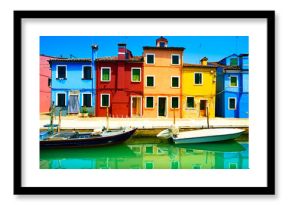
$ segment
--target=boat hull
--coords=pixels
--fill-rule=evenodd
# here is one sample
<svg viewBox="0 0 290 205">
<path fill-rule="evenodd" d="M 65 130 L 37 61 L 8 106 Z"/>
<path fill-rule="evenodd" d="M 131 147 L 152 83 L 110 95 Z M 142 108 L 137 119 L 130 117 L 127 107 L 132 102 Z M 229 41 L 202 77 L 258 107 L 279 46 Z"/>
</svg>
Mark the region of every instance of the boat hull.
<svg viewBox="0 0 290 205">
<path fill-rule="evenodd" d="M 179 136 L 183 134 L 181 132 L 177 137 L 173 137 L 172 139 L 175 144 L 183 144 L 196 143 L 200 143 L 217 142 L 222 141 L 231 140 L 235 139 L 241 136 L 244 131 L 242 130 L 240 130 L 234 133 L 224 134 L 213 135 L 209 136 L 193 137 L 181 137 Z"/>
<path fill-rule="evenodd" d="M 110 136 L 101 136 L 86 138 L 80 139 L 76 138 L 78 139 L 50 140 L 41 140 L 40 143 L 40 147 L 41 149 L 46 148 L 61 148 L 82 147 L 92 147 L 109 145 L 118 144 L 123 142 L 127 140 L 133 135 L 136 130 L 137 129 L 131 129 L 131 130 L 121 133 L 117 133 Z"/>
</svg>

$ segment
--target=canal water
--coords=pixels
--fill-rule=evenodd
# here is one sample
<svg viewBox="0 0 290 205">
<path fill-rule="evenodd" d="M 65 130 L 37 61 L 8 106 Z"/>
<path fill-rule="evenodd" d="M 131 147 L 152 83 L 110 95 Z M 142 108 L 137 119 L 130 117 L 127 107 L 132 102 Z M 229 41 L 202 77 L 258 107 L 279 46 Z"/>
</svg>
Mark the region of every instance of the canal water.
<svg viewBox="0 0 290 205">
<path fill-rule="evenodd" d="M 56 149 L 44 149 L 40 150 L 40 168 L 43 169 L 249 169 L 249 154 L 248 133 L 234 141 L 228 141 L 216 143 L 198 144 L 176 145 L 164 140 L 160 140 L 153 136 L 134 136 L 123 144 L 93 148 L 78 148 Z"/>
</svg>

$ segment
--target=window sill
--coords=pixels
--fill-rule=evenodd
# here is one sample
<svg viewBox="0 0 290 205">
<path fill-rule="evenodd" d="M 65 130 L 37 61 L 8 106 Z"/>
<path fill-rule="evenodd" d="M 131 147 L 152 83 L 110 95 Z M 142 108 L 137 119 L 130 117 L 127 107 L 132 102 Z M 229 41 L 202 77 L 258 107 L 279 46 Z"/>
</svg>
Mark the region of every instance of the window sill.
<svg viewBox="0 0 290 205">
<path fill-rule="evenodd" d="M 67 78 L 56 78 L 56 80 L 67 80 Z"/>
<path fill-rule="evenodd" d="M 92 78 L 82 78 L 82 80 L 92 80 Z"/>
</svg>

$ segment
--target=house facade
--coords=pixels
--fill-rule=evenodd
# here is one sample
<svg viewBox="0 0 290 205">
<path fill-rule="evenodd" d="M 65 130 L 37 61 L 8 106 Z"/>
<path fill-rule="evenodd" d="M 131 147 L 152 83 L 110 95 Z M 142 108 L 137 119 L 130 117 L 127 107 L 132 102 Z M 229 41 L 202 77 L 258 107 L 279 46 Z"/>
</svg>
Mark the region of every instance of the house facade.
<svg viewBox="0 0 290 205">
<path fill-rule="evenodd" d="M 208 111 L 208 116 L 212 118 L 215 117 L 215 112 L 216 90 L 216 66 L 208 65 L 207 60 L 209 60 L 205 57 L 201 60 L 201 64 L 188 64 L 184 63 L 182 71 L 182 110 L 184 118 L 192 118 L 207 117 L 207 109 Z"/>
<path fill-rule="evenodd" d="M 49 112 L 50 105 L 51 99 L 51 73 L 50 66 L 48 61 L 54 57 L 44 55 L 40 55 L 40 113 L 45 113 Z"/>
<path fill-rule="evenodd" d="M 118 56 L 112 57 L 98 58 L 96 64 L 96 84 L 97 88 L 96 97 L 96 116 L 101 117 L 107 116 L 107 112 L 110 117 L 118 117 L 122 118 L 133 117 L 143 117 L 142 101 L 143 103 L 143 56 L 133 56 L 131 51 L 126 48 L 126 44 L 118 44 Z"/>
<path fill-rule="evenodd" d="M 50 59 L 51 75 L 51 100 L 56 107 L 56 115 L 61 108 L 63 115 L 70 114 L 77 114 L 81 112 L 86 108 L 90 115 L 94 115 L 95 107 L 95 93 L 96 91 L 95 70 L 92 66 L 92 59 L 71 59 Z"/>
<path fill-rule="evenodd" d="M 249 118 L 249 75 L 248 54 L 243 54 L 239 55 L 233 54 L 223 59 L 216 64 L 218 66 L 217 71 L 217 94 L 216 111 L 216 115 L 220 117 L 233 118 Z"/>
<path fill-rule="evenodd" d="M 185 48 L 181 47 L 168 47 L 168 41 L 165 37 L 161 37 L 156 40 L 156 46 L 147 46 L 143 47 L 144 65 L 144 91 L 143 108 L 144 112 L 143 117 L 151 118 L 162 117 L 173 117 L 174 115 L 178 118 L 182 118 L 181 104 L 182 106 L 182 95 L 181 91 L 182 83 L 181 79 L 182 79 L 183 52 Z"/>
</svg>

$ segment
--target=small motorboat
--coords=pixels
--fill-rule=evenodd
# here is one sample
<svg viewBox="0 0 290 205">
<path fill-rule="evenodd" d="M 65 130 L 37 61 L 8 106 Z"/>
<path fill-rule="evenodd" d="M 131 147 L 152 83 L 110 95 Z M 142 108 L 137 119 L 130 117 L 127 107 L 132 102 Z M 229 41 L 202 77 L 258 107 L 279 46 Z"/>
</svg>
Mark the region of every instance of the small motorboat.
<svg viewBox="0 0 290 205">
<path fill-rule="evenodd" d="M 189 131 L 179 132 L 178 128 L 174 127 L 161 131 L 157 136 L 157 137 L 162 138 L 172 139 L 175 144 L 199 143 L 215 142 L 227 140 L 230 140 L 238 138 L 245 130 L 236 128 L 224 128 L 206 129 L 202 129 Z"/>
<path fill-rule="evenodd" d="M 41 136 L 43 137 L 40 139 L 40 148 L 55 148 L 78 147 L 91 147 L 109 145 L 121 143 L 125 141 L 131 137 L 133 135 L 137 128 L 120 128 L 122 129 L 112 130 L 104 130 L 103 132 L 99 133 L 90 133 L 68 132 L 62 132 L 51 135 L 47 135 L 46 137 Z"/>
</svg>

